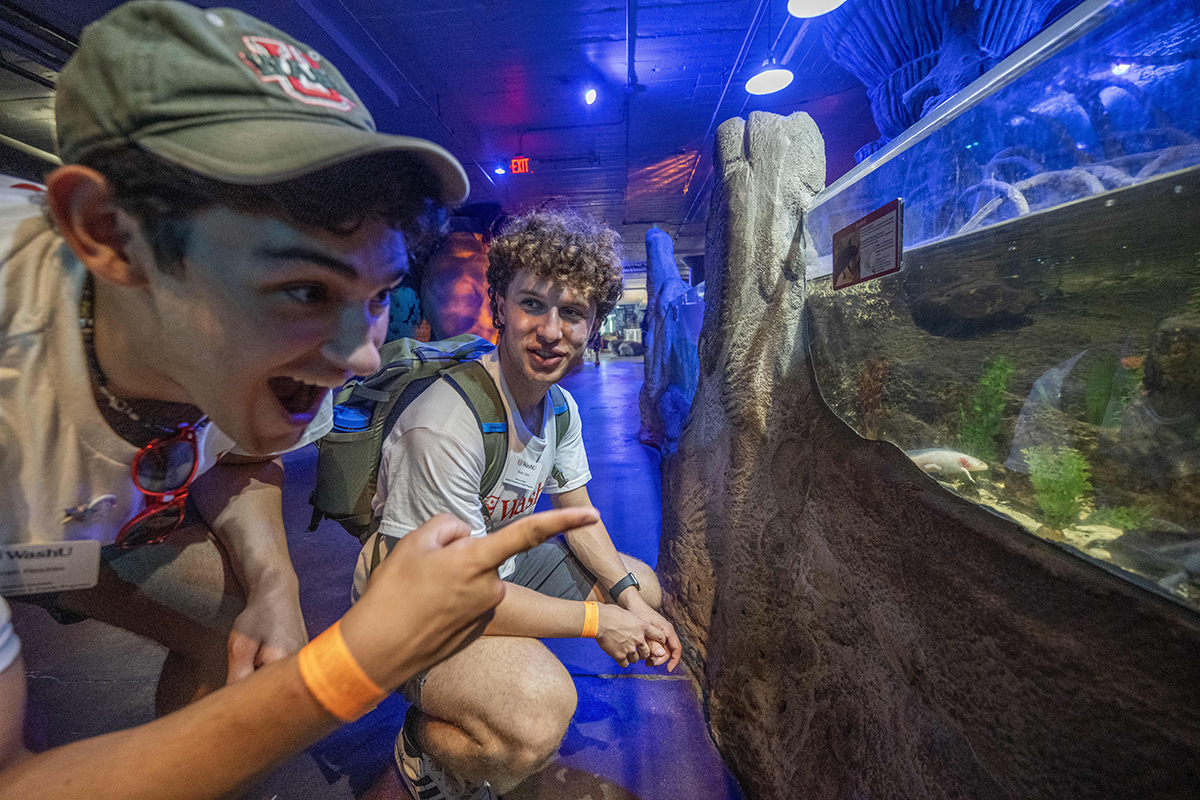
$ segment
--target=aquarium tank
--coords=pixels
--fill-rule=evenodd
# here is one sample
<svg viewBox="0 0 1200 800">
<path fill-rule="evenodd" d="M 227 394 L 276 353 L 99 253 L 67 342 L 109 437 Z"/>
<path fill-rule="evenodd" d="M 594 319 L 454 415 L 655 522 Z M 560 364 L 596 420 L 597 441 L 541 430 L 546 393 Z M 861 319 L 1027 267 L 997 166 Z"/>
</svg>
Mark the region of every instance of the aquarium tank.
<svg viewBox="0 0 1200 800">
<path fill-rule="evenodd" d="M 892 442 L 943 487 L 1021 525 L 1025 531 L 1194 609 L 1200 608 L 1200 8 L 1195 0 L 1096 0 L 1082 3 L 819 195 L 805 223 L 819 258 L 809 266 L 807 320 L 812 362 L 824 401 L 864 437 Z M 903 268 L 895 274 L 834 290 L 833 235 L 899 197 L 902 202 Z"/>
</svg>

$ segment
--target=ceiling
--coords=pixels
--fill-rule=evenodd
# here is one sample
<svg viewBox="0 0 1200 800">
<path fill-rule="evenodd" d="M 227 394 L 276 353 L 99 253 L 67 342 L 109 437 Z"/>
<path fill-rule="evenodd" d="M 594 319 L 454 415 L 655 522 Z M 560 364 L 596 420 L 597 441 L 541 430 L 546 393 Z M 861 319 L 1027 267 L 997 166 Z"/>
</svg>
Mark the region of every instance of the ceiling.
<svg viewBox="0 0 1200 800">
<path fill-rule="evenodd" d="M 781 114 L 804 110 L 813 116 L 827 141 L 827 177 L 831 181 L 852 168 L 854 150 L 878 137 L 863 85 L 827 57 L 821 43 L 821 20 L 807 23 L 787 16 L 784 0 L 639 0 L 600 2 L 589 0 L 405 0 L 229 0 L 198 5 L 233 5 L 279 27 L 312 46 L 340 68 L 371 110 L 381 130 L 422 136 L 444 145 L 465 164 L 473 186 L 469 202 L 496 202 L 512 213 L 547 203 L 571 206 L 605 221 L 623 233 L 628 262 L 645 261 L 644 233 L 655 225 L 675 237 L 677 257 L 702 254 L 712 176 L 711 150 L 716 127 L 726 119 L 760 109 Z M 119 3 L 108 0 L 0 0 L 0 135 L 44 151 L 53 152 L 53 78 L 85 25 Z M 747 95 L 743 84 L 767 56 L 773 41 L 777 57 L 798 75 L 789 88 L 764 98 Z M 32 179 L 49 164 L 2 147 L 0 170 Z M 529 174 L 494 173 L 517 155 L 529 158 Z M 598 99 L 589 107 L 583 100 L 587 88 L 596 88 Z"/>
</svg>

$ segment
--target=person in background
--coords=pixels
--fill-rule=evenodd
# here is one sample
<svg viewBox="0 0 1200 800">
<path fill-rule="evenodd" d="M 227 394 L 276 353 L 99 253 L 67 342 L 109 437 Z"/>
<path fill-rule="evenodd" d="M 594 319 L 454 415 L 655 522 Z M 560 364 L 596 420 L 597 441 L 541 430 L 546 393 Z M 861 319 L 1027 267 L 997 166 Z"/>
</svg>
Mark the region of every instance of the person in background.
<svg viewBox="0 0 1200 800">
<path fill-rule="evenodd" d="M 89 616 L 151 638 L 170 650 L 158 692 L 159 711 L 186 707 L 147 725 L 32 755 L 24 747 L 25 674 L 6 599 L 0 601 L 0 797 L 224 797 L 281 759 L 370 708 L 390 689 L 473 639 L 504 592 L 494 567 L 553 532 L 597 521 L 594 510 L 523 521 L 485 542 L 467 542 L 465 524 L 444 516 L 415 527 L 395 564 L 381 569 L 357 607 L 308 645 L 280 514 L 281 454 L 328 430 L 330 388 L 378 368 L 389 291 L 405 273 L 404 230 L 415 228 L 432 205 L 461 203 L 469 188 L 460 163 L 431 141 L 382 135 L 342 76 L 313 50 L 245 13 L 156 0 L 140 0 L 119 7 L 84 31 L 77 51 L 58 77 L 56 114 L 62 167 L 48 176 L 44 215 L 23 190 L 8 190 L 0 201 L 0 487 L 1 595 L 41 605 L 63 620 Z"/>
</svg>

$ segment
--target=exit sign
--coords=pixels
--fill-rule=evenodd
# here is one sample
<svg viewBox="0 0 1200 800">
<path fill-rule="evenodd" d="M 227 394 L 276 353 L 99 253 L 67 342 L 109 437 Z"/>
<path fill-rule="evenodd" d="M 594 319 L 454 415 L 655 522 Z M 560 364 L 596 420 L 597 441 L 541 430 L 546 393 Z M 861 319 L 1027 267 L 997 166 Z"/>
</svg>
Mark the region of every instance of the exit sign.
<svg viewBox="0 0 1200 800">
<path fill-rule="evenodd" d="M 528 157 L 516 157 L 511 159 L 510 164 L 510 171 L 514 174 L 525 174 L 530 172 L 530 165 Z"/>
</svg>

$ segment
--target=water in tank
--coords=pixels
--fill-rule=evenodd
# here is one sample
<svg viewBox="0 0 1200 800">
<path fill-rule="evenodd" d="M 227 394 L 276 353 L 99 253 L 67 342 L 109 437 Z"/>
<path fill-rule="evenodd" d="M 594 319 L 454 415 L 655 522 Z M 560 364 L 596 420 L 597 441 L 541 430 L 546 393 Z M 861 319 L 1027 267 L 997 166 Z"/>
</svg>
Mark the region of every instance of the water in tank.
<svg viewBox="0 0 1200 800">
<path fill-rule="evenodd" d="M 819 196 L 805 224 L 820 258 L 809 269 L 807 314 L 813 364 L 824 399 L 834 411 L 865 437 L 892 441 L 944 487 L 1019 523 L 1028 531 L 1186 605 L 1200 608 L 1200 101 L 1200 9 L 1195 0 L 1086 1 Z M 833 233 L 897 197 L 904 201 L 902 272 L 835 291 L 830 280 Z"/>
</svg>

